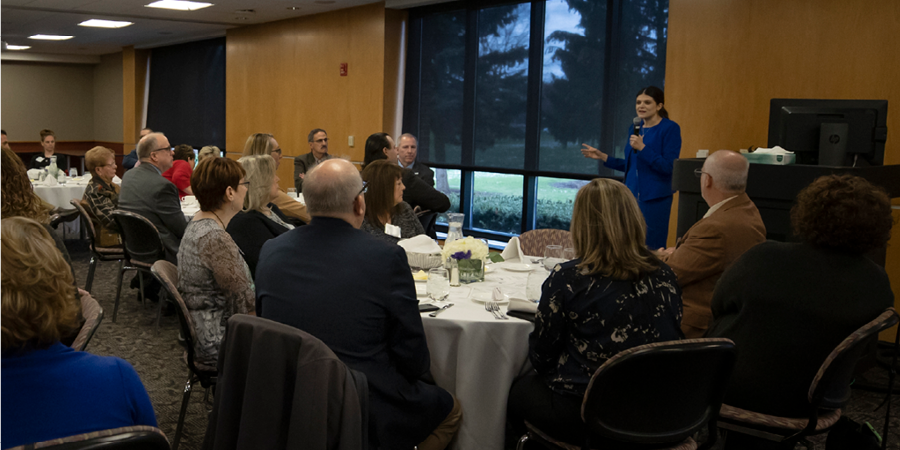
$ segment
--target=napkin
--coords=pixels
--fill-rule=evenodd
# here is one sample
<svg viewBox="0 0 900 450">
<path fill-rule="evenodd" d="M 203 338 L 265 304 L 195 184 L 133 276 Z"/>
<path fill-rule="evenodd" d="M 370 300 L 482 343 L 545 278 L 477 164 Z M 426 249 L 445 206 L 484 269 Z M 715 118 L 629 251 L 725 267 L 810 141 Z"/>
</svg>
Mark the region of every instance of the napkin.
<svg viewBox="0 0 900 450">
<path fill-rule="evenodd" d="M 522 260 L 523 255 L 518 237 L 513 237 L 508 241 L 507 245 L 502 252 L 501 255 L 506 261 L 513 259 L 519 260 L 523 262 L 527 262 Z"/>
<path fill-rule="evenodd" d="M 786 150 L 780 146 L 776 146 L 772 148 L 759 148 L 755 149 L 753 153 L 760 154 L 772 154 L 779 155 L 794 153 Z"/>
<path fill-rule="evenodd" d="M 122 179 L 115 175 L 112 181 L 112 182 L 118 185 L 121 185 L 122 183 Z"/>
<path fill-rule="evenodd" d="M 45 185 L 48 186 L 56 186 L 59 184 L 57 179 L 56 178 L 51 176 L 47 176 L 45 179 Z"/>
<path fill-rule="evenodd" d="M 28 171 L 27 169 L 27 174 L 30 179 L 39 179 L 42 171 L 41 169 L 29 169 Z"/>
<path fill-rule="evenodd" d="M 521 298 L 510 297 L 509 300 L 508 308 L 507 308 L 509 312 L 523 312 L 532 314 L 536 314 L 538 304 Z"/>
<path fill-rule="evenodd" d="M 398 243 L 406 252 L 411 253 L 433 254 L 441 252 L 441 248 L 427 235 L 419 235 L 412 238 L 400 240 Z"/>
</svg>

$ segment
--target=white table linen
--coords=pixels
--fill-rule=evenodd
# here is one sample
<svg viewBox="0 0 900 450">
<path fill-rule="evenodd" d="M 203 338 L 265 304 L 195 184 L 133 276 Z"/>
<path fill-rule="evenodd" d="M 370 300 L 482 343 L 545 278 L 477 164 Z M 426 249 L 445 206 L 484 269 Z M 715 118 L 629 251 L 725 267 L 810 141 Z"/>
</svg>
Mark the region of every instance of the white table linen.
<svg viewBox="0 0 900 450">
<path fill-rule="evenodd" d="M 86 188 L 86 184 L 73 184 L 70 182 L 64 185 L 49 186 L 38 184 L 33 185 L 34 192 L 45 201 L 53 206 L 65 209 L 72 209 L 73 207 L 69 201 L 73 199 L 82 199 L 84 192 Z"/>
<path fill-rule="evenodd" d="M 493 271 L 485 274 L 485 282 L 451 288 L 449 299 L 455 305 L 434 318 L 423 313 L 422 318 L 431 358 L 431 370 L 437 384 L 455 396 L 462 406 L 463 414 L 461 426 L 451 448 L 455 450 L 503 450 L 505 431 L 505 417 L 508 393 L 514 378 L 530 369 L 530 364 L 526 364 L 528 353 L 528 335 L 534 329 L 531 322 L 511 317 L 507 320 L 497 320 L 484 308 L 484 304 L 471 299 L 474 294 L 491 291 L 495 287 L 500 287 L 502 292 L 515 297 L 524 298 L 526 280 L 529 272 L 513 272 L 502 269 L 503 263 L 491 265 Z M 544 271 L 542 267 L 536 266 L 535 271 Z M 506 304 L 500 308 L 506 312 Z"/>
</svg>

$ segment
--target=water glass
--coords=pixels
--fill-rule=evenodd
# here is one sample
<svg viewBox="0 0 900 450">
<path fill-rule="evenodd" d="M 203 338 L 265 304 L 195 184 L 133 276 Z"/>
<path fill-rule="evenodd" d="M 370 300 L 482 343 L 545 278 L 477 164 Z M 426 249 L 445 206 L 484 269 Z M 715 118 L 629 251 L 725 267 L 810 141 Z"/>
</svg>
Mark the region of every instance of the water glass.
<svg viewBox="0 0 900 450">
<path fill-rule="evenodd" d="M 551 271 L 558 264 L 564 262 L 563 249 L 561 245 L 547 245 L 545 249 L 544 254 L 543 265 L 546 270 Z"/>
<path fill-rule="evenodd" d="M 565 261 L 570 261 L 576 259 L 576 256 L 574 248 L 568 247 L 569 248 L 564 248 L 563 253 L 563 257 Z"/>
<path fill-rule="evenodd" d="M 447 269 L 441 268 L 434 268 L 429 270 L 426 288 L 427 293 L 430 298 L 435 301 L 443 301 L 448 297 L 450 290 L 450 282 Z"/>
</svg>

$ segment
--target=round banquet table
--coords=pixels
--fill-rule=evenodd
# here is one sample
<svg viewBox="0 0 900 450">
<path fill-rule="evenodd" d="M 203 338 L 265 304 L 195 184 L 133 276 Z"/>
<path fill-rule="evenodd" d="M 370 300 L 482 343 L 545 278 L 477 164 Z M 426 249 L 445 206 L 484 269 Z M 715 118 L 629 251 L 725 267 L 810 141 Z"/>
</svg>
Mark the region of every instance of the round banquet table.
<svg viewBox="0 0 900 450">
<path fill-rule="evenodd" d="M 67 209 L 73 208 L 69 201 L 73 199 L 82 199 L 87 183 L 81 184 L 75 184 L 71 181 L 64 185 L 48 186 L 40 184 L 33 184 L 34 191 L 40 198 L 56 207 Z"/>
<path fill-rule="evenodd" d="M 487 266 L 493 270 L 485 275 L 485 281 L 451 288 L 448 301 L 455 305 L 433 318 L 423 312 L 422 319 L 431 359 L 431 371 L 437 385 L 452 393 L 462 405 L 463 417 L 459 431 L 450 448 L 466 450 L 502 450 L 504 446 L 506 409 L 508 393 L 514 378 L 530 369 L 530 364 L 526 364 L 528 353 L 528 335 L 534 329 L 531 322 L 511 317 L 507 320 L 498 320 L 484 308 L 484 303 L 472 299 L 499 287 L 504 294 L 523 299 L 528 272 L 518 272 L 502 269 L 506 262 Z M 541 266 L 536 265 L 532 271 L 549 275 Z M 425 282 L 417 282 L 417 290 L 423 290 Z M 507 312 L 507 304 L 500 304 L 502 312 Z"/>
</svg>

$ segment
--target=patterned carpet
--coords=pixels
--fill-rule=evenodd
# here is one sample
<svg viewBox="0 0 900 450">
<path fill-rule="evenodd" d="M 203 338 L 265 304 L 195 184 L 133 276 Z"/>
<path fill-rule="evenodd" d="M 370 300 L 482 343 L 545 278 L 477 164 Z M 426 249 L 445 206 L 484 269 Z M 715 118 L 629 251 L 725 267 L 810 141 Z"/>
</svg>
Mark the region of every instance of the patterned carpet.
<svg viewBox="0 0 900 450">
<path fill-rule="evenodd" d="M 159 332 L 156 328 L 156 304 L 149 302 L 145 308 L 136 300 L 138 291 L 127 288 L 133 272 L 126 273 L 116 324 L 111 321 L 115 299 L 118 264 L 114 262 L 100 262 L 96 270 L 92 292 L 105 311 L 105 318 L 88 346 L 88 351 L 100 355 L 113 355 L 125 359 L 135 367 L 149 394 L 157 416 L 159 428 L 173 441 L 182 399 L 182 394 L 188 371 L 182 360 L 183 349 L 177 342 L 179 326 L 176 316 L 163 317 Z M 198 384 L 194 389 L 186 417 L 180 448 L 185 450 L 200 449 L 207 424 L 207 413 L 212 404 L 211 396 L 208 405 L 204 404 L 204 392 Z M 880 434 L 883 428 L 884 408 L 875 410 L 884 401 L 884 394 L 854 388 L 852 398 L 844 414 L 860 423 L 869 421 Z M 90 255 L 85 242 L 70 240 L 66 243 L 72 258 L 79 285 L 83 286 L 87 276 Z M 892 412 L 889 448 L 900 449 L 900 402 L 895 394 L 892 400 Z M 857 380 L 857 384 L 886 385 L 886 371 L 876 367 Z M 814 439 L 820 449 L 824 449 L 824 437 Z"/>
</svg>

